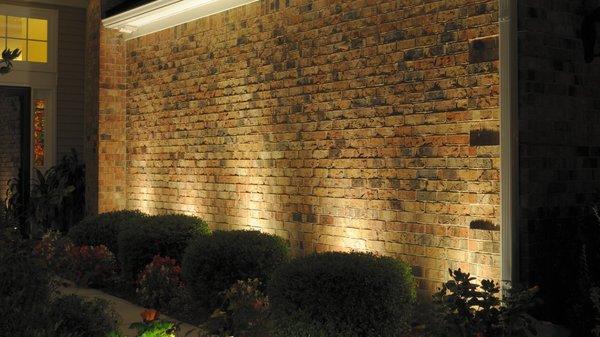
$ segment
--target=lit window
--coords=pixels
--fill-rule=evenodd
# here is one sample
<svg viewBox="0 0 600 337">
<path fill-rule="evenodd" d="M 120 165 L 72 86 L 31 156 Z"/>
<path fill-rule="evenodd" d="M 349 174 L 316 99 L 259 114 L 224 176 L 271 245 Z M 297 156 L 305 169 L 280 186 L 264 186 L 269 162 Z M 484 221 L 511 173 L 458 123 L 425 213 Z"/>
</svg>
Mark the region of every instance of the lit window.
<svg viewBox="0 0 600 337">
<path fill-rule="evenodd" d="M 45 124 L 46 104 L 46 100 L 35 100 L 35 109 L 33 119 L 33 126 L 34 130 L 33 137 L 34 162 L 34 166 L 39 167 L 44 167 L 45 147 Z"/>
<path fill-rule="evenodd" d="M 0 15 L 0 49 L 7 48 L 13 50 L 18 48 L 22 51 L 21 55 L 15 61 L 24 61 L 40 63 L 48 63 L 48 21 L 44 19 L 30 18 L 2 15 Z"/>
</svg>

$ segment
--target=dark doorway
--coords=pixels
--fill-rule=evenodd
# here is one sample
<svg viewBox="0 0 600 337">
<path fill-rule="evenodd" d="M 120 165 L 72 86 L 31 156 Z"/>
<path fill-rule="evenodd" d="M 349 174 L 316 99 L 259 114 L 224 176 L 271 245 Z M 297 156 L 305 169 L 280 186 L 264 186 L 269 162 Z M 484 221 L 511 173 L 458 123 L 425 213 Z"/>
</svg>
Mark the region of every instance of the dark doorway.
<svg viewBox="0 0 600 337">
<path fill-rule="evenodd" d="M 23 235 L 28 235 L 27 225 L 25 226 L 25 216 L 22 207 L 28 202 L 30 187 L 30 141 L 31 134 L 30 130 L 31 114 L 31 89 L 23 87 L 14 87 L 0 86 L 0 196 L 2 200 L 7 200 L 9 185 L 13 184 L 14 188 L 13 193 L 16 192 L 18 197 L 16 205 L 20 205 L 15 210 L 20 215 L 21 231 Z"/>
</svg>

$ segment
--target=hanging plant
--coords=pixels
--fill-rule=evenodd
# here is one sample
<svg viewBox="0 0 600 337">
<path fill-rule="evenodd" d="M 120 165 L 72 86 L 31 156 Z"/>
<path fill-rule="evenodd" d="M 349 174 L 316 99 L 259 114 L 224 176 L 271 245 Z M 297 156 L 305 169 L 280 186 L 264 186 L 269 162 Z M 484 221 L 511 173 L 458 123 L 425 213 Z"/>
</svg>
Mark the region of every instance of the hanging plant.
<svg viewBox="0 0 600 337">
<path fill-rule="evenodd" d="M 19 57 L 21 54 L 21 50 L 17 48 L 17 49 L 11 51 L 10 49 L 4 49 L 0 62 L 0 75 L 3 75 L 8 73 L 12 70 L 13 66 L 12 61 Z"/>
</svg>

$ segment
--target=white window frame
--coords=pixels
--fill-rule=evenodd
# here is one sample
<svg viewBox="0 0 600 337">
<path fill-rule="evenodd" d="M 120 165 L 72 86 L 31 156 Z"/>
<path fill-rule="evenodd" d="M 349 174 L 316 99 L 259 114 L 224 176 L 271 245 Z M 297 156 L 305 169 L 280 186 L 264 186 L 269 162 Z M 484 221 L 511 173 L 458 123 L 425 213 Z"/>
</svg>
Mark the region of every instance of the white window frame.
<svg viewBox="0 0 600 337">
<path fill-rule="evenodd" d="M 0 15 L 40 19 L 48 20 L 48 57 L 46 63 L 42 63 L 23 61 L 13 61 L 15 71 L 30 71 L 56 73 L 57 69 L 58 39 L 58 12 L 55 10 L 0 4 Z"/>
<path fill-rule="evenodd" d="M 12 16 L 44 19 L 48 20 L 48 63 L 39 63 L 23 61 L 15 61 L 13 71 L 0 77 L 0 86 L 18 86 L 31 88 L 30 117 L 30 171 L 33 177 L 34 166 L 33 137 L 33 113 L 35 109 L 35 99 L 47 99 L 45 122 L 45 149 L 44 166 L 38 169 L 43 171 L 56 164 L 56 116 L 57 66 L 58 44 L 58 10 L 32 8 L 19 6 L 0 4 L 0 14 Z"/>
</svg>

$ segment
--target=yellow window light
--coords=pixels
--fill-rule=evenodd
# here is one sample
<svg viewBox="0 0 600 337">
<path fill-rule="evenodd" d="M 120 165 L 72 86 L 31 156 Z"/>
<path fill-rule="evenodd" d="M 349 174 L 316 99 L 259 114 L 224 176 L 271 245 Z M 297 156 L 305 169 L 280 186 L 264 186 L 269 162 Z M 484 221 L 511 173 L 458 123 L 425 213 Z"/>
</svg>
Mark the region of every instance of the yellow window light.
<svg viewBox="0 0 600 337">
<path fill-rule="evenodd" d="M 33 40 L 44 41 L 48 41 L 48 24 L 47 20 L 28 18 L 28 39 Z"/>
</svg>

